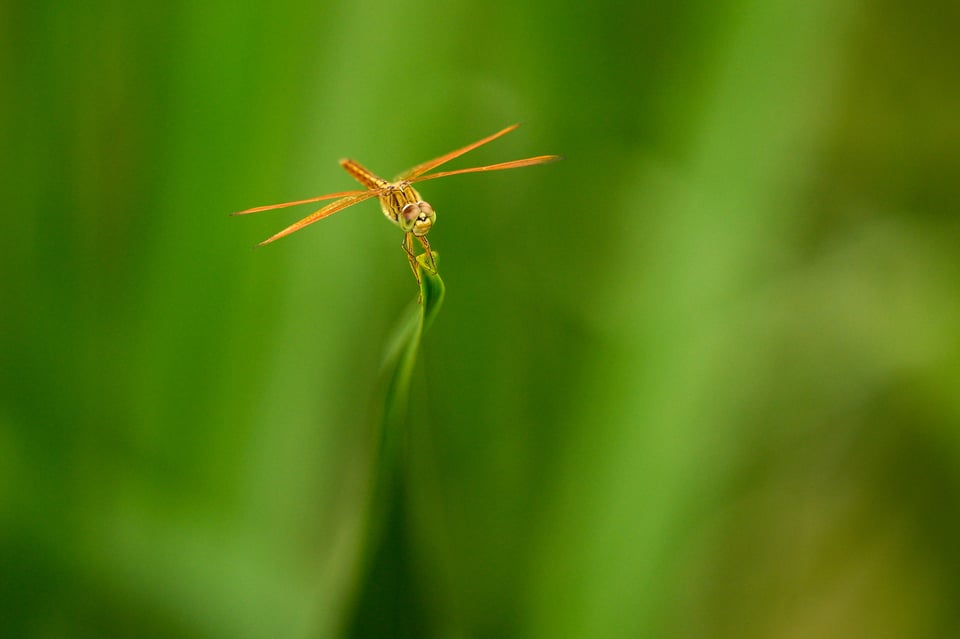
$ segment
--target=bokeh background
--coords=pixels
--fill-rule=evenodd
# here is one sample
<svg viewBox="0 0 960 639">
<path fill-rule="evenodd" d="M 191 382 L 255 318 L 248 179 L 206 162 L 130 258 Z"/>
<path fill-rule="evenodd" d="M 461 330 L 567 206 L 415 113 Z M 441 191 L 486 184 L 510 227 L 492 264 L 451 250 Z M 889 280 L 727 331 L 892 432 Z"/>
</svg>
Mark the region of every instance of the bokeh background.
<svg viewBox="0 0 960 639">
<path fill-rule="evenodd" d="M 946 637 L 960 634 L 960 161 L 960 6 L 953 0 L 526 2 L 355 1 L 147 2 L 13 2 L 0 5 L 2 217 L 0 256 L 0 635 L 12 637 L 309 637 L 372 636 L 581 638 L 648 637 Z M 450 168 L 549 153 L 565 155 L 561 164 L 428 182 L 421 190 L 440 215 L 432 236 L 447 288 L 446 304 L 425 340 L 409 410 L 406 534 L 392 542 L 404 575 L 369 574 L 362 541 L 377 417 L 383 405 L 380 365 L 389 335 L 416 293 L 396 231 L 369 202 L 260 250 L 252 247 L 312 208 L 230 219 L 229 211 L 356 187 L 335 161 L 349 155 L 388 176 L 518 121 L 524 126 Z"/>
</svg>

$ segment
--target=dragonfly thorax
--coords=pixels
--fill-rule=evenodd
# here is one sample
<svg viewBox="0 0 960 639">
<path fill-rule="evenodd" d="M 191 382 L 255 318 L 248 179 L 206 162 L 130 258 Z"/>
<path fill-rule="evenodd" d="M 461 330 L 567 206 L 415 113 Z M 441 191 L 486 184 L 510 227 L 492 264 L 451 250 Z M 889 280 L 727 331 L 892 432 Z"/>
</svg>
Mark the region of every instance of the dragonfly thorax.
<svg viewBox="0 0 960 639">
<path fill-rule="evenodd" d="M 411 233 L 418 237 L 423 237 L 428 233 L 435 221 L 436 215 L 432 206 L 423 200 L 418 192 L 408 182 L 398 182 L 392 184 L 388 183 L 379 197 L 384 215 L 399 226 L 406 233 Z"/>
</svg>

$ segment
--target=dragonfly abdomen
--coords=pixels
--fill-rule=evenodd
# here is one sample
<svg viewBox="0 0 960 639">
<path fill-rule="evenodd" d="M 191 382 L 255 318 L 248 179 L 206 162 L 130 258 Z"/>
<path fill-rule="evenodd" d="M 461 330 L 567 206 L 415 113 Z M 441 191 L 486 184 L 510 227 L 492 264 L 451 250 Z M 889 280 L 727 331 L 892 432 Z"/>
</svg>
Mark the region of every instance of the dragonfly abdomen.
<svg viewBox="0 0 960 639">
<path fill-rule="evenodd" d="M 388 181 L 380 177 L 356 161 L 349 159 L 341 159 L 340 164 L 344 170 L 348 172 L 351 176 L 365 187 L 369 189 L 377 189 L 382 188 L 388 185 Z"/>
</svg>

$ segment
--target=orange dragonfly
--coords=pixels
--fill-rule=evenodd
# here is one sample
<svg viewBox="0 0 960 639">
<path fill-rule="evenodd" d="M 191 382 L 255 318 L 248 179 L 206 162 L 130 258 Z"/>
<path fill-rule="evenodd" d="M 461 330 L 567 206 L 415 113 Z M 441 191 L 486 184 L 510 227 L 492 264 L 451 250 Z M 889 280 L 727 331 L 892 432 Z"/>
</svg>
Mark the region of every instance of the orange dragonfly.
<svg viewBox="0 0 960 639">
<path fill-rule="evenodd" d="M 520 124 L 515 124 L 478 141 L 419 165 L 405 172 L 392 182 L 378 176 L 354 160 L 341 159 L 340 164 L 351 176 L 363 185 L 366 189 L 339 192 L 291 202 L 256 207 L 237 212 L 231 215 L 243 215 L 326 200 L 335 200 L 265 240 L 258 245 L 268 244 L 351 206 L 375 197 L 379 198 L 383 214 L 404 232 L 402 247 L 406 254 L 412 270 L 419 284 L 419 276 L 413 242 L 415 237 L 429 257 L 432 269 L 436 272 L 436 264 L 426 236 L 436 221 L 436 214 L 432 206 L 422 199 L 420 195 L 411 185 L 423 181 L 459 174 L 510 169 L 536 165 L 559 160 L 560 156 L 546 155 L 482 166 L 431 173 L 427 173 L 464 154 L 490 142 L 516 129 Z"/>
</svg>

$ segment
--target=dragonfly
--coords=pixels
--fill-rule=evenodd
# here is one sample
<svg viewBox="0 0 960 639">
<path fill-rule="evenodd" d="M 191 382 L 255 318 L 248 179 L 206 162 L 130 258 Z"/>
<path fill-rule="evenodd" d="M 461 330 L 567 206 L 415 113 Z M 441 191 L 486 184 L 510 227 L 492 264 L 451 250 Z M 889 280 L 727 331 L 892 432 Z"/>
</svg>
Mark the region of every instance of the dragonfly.
<svg viewBox="0 0 960 639">
<path fill-rule="evenodd" d="M 426 236 L 436 222 L 436 212 L 412 185 L 424 181 L 461 174 L 512 169 L 548 163 L 562 158 L 555 155 L 545 155 L 481 166 L 429 173 L 435 169 L 518 128 L 520 124 L 514 124 L 478 141 L 413 167 L 391 181 L 382 178 L 354 160 L 342 159 L 338 162 L 347 173 L 366 188 L 359 190 L 343 191 L 295 201 L 256 207 L 236 212 L 231 215 L 243 215 L 328 200 L 333 201 L 259 243 L 259 247 L 274 242 L 338 212 L 369 199 L 378 198 L 384 215 L 404 232 L 402 246 L 418 284 L 420 280 L 414 241 L 421 245 L 433 271 L 437 270 L 434 253 Z"/>
</svg>

